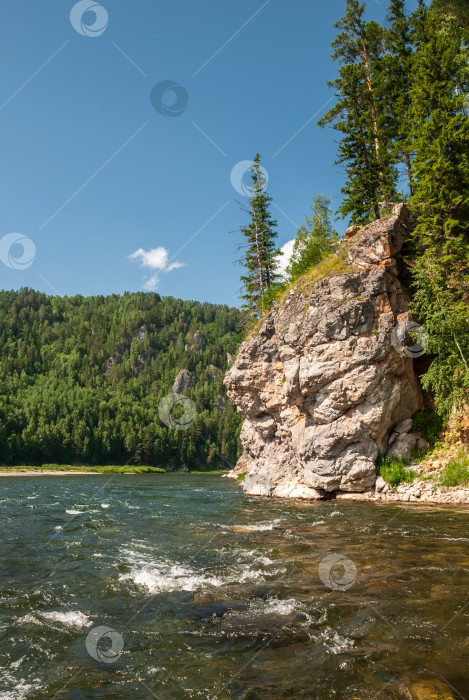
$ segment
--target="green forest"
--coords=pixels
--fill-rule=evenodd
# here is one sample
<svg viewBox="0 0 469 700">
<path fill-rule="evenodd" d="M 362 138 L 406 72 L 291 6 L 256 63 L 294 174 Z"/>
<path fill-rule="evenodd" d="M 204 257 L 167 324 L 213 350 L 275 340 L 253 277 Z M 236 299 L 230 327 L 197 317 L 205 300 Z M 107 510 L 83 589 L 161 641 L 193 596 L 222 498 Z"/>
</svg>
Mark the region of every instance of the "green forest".
<svg viewBox="0 0 469 700">
<path fill-rule="evenodd" d="M 0 292 L 0 465 L 55 463 L 108 464 L 130 464 L 160 467 L 218 468 L 232 466 L 238 457 L 240 420 L 232 404 L 226 401 L 223 379 L 231 355 L 235 353 L 241 339 L 238 310 L 225 306 L 161 297 L 155 293 L 128 293 L 121 296 L 69 297 L 50 296 L 27 289 Z M 197 407 L 193 422 L 183 431 L 163 424 L 158 411 L 161 400 L 171 392 L 175 377 L 184 369 L 191 373 L 195 383 L 183 392 Z"/>
</svg>

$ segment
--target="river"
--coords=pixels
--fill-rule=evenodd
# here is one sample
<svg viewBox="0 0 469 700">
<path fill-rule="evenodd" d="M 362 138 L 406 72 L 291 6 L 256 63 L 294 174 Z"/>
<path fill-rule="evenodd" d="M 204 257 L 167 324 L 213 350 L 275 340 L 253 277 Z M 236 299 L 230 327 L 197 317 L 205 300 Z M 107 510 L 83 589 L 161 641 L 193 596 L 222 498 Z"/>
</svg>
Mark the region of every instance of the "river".
<svg viewBox="0 0 469 700">
<path fill-rule="evenodd" d="M 469 548 L 468 511 L 463 508 L 378 503 L 296 502 L 263 500 L 245 496 L 234 482 L 211 474 L 10 477 L 1 479 L 0 699 L 27 699 L 149 698 L 256 699 L 298 698 L 373 699 L 469 697 Z"/>
</svg>

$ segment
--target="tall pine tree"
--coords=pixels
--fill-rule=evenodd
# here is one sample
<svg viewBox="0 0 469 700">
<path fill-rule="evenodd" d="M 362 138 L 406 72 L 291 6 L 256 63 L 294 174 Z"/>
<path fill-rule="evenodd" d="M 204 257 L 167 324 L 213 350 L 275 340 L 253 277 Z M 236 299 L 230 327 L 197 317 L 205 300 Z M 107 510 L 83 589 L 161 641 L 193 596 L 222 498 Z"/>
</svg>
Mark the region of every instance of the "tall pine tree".
<svg viewBox="0 0 469 700">
<path fill-rule="evenodd" d="M 250 224 L 239 229 L 245 238 L 245 243 L 241 247 L 244 252 L 240 263 L 245 267 L 245 273 L 241 276 L 243 305 L 241 307 L 247 321 L 257 318 L 272 306 L 275 291 L 280 280 L 280 274 L 278 270 L 278 258 L 281 253 L 276 243 L 277 234 L 276 230 L 277 222 L 271 218 L 270 209 L 271 197 L 265 192 L 266 184 L 261 167 L 260 155 L 256 153 L 251 170 L 251 176 L 252 182 L 250 203 L 247 211 L 250 216 Z"/>
<path fill-rule="evenodd" d="M 347 179 L 342 191 L 345 199 L 338 211 L 345 217 L 350 214 L 352 223 L 364 223 L 373 217 L 380 218 L 380 202 L 391 202 L 395 197 L 395 187 L 396 177 L 379 102 L 380 86 L 375 83 L 380 74 L 378 67 L 383 54 L 383 29 L 375 22 L 366 23 L 363 17 L 365 6 L 357 0 L 347 0 L 345 16 L 334 25 L 340 32 L 332 43 L 333 51 L 332 58 L 340 63 L 338 78 L 328 84 L 336 90 L 337 101 L 333 108 L 319 120 L 319 126 L 333 123 L 333 128 L 342 133 L 336 164 L 345 166 Z"/>
<path fill-rule="evenodd" d="M 411 19 L 406 14 L 404 0 L 390 0 L 387 13 L 388 27 L 385 32 L 385 44 L 386 52 L 383 58 L 380 83 L 381 89 L 380 99 L 383 104 L 384 124 L 388 140 L 392 149 L 395 161 L 403 164 L 405 168 L 410 195 L 413 191 L 412 154 L 408 136 L 410 128 L 410 112 L 411 100 L 410 96 L 412 63 L 413 59 Z"/>
</svg>

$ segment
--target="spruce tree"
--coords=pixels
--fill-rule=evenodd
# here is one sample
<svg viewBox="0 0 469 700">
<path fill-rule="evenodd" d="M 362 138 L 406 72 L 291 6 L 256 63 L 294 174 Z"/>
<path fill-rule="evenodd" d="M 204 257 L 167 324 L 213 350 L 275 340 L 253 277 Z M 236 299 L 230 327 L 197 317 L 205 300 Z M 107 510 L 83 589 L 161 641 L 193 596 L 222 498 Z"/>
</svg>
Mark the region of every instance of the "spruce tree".
<svg viewBox="0 0 469 700">
<path fill-rule="evenodd" d="M 404 163 L 410 195 L 413 193 L 412 155 L 408 136 L 410 128 L 410 111 L 411 101 L 410 96 L 412 64 L 413 60 L 411 19 L 406 15 L 404 0 L 390 0 L 387 13 L 388 28 L 385 32 L 385 41 L 386 53 L 383 58 L 381 76 L 381 93 L 380 97 L 383 103 L 383 109 L 386 134 L 393 152 L 394 161 Z"/>
<path fill-rule="evenodd" d="M 312 211 L 298 231 L 294 244 L 291 258 L 286 271 L 288 282 L 292 283 L 310 268 L 332 253 L 339 239 L 338 233 L 333 227 L 331 223 L 332 212 L 329 198 L 319 193 L 313 199 Z"/>
<path fill-rule="evenodd" d="M 443 29 L 436 16 L 430 12 L 426 22 L 426 41 L 422 41 L 415 57 L 411 97 L 411 141 L 415 152 L 414 167 L 416 187 L 411 203 L 418 218 L 418 225 L 414 234 L 415 258 L 413 263 L 414 281 L 414 308 L 430 335 L 429 349 L 435 356 L 429 371 L 424 380 L 424 385 L 434 390 L 439 408 L 444 412 L 461 400 L 462 395 L 469 387 L 467 364 L 469 352 L 469 329 L 467 308 L 469 295 L 469 120 L 463 109 L 464 95 L 467 85 L 460 84 L 458 77 L 464 43 Z"/>
<path fill-rule="evenodd" d="M 465 0 L 434 0 L 432 8 L 437 14 L 439 18 L 447 16 L 450 16 L 455 18 L 459 24 L 463 32 L 466 41 L 469 41 L 469 3 Z"/>
<path fill-rule="evenodd" d="M 336 90 L 337 102 L 319 121 L 319 125 L 333 124 L 333 128 L 342 133 L 336 164 L 345 166 L 347 179 L 342 191 L 345 199 L 338 211 L 345 217 L 350 213 L 352 223 L 364 223 L 373 217 L 380 218 L 380 202 L 391 202 L 395 197 L 396 175 L 385 130 L 385 122 L 379 104 L 380 85 L 375 84 L 380 77 L 380 61 L 383 55 L 383 29 L 375 22 L 366 23 L 363 17 L 365 5 L 356 0 L 347 0 L 345 16 L 334 25 L 340 32 L 332 43 L 333 51 L 332 58 L 340 63 L 338 78 L 328 84 Z"/>
<path fill-rule="evenodd" d="M 250 203 L 247 211 L 250 216 L 250 224 L 239 229 L 245 238 L 245 243 L 241 247 L 244 251 L 243 258 L 239 261 L 245 267 L 245 273 L 241 276 L 243 305 L 242 310 L 245 314 L 246 321 L 257 318 L 263 314 L 272 305 L 275 292 L 280 280 L 280 274 L 278 270 L 278 256 L 282 254 L 276 243 L 277 234 L 276 230 L 277 222 L 272 219 L 270 211 L 271 198 L 265 191 L 266 184 L 261 167 L 260 155 L 256 153 L 251 170 L 251 176 L 252 182 Z"/>
</svg>

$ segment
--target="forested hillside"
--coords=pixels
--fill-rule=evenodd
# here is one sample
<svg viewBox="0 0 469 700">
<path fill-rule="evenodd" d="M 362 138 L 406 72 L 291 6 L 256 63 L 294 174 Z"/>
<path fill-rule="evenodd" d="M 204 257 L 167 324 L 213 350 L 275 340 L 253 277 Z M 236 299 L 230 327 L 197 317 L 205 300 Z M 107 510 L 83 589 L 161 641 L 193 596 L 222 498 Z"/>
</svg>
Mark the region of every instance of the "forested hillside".
<svg viewBox="0 0 469 700">
<path fill-rule="evenodd" d="M 74 463 L 109 464 L 133 463 L 162 466 L 186 464 L 191 467 L 218 466 L 224 462 L 233 463 L 237 459 L 240 418 L 231 404 L 226 402 L 222 378 L 228 365 L 227 353 L 234 354 L 240 341 L 239 312 L 226 306 L 164 298 L 153 292 L 91 297 L 53 297 L 27 289 L 0 292 L 0 464 Z M 183 391 L 195 404 L 197 411 L 193 423 L 184 430 L 169 429 L 160 419 L 158 409 L 161 400 L 170 393 L 178 373 L 184 369 L 190 372 L 196 384 Z"/>
</svg>

